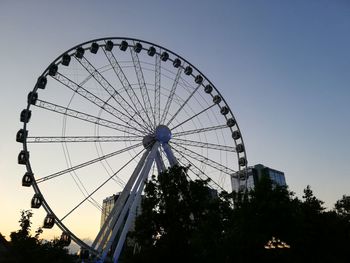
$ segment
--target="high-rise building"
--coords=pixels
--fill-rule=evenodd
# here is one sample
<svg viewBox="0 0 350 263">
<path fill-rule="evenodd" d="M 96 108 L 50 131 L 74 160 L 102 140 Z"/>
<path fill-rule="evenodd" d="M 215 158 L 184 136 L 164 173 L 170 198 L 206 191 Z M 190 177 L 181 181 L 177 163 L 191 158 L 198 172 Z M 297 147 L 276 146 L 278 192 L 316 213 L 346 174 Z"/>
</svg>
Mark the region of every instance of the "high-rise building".
<svg viewBox="0 0 350 263">
<path fill-rule="evenodd" d="M 232 190 L 235 191 L 243 190 L 245 187 L 245 185 L 247 185 L 247 189 L 253 189 L 258 181 L 264 176 L 268 176 L 274 184 L 282 186 L 286 186 L 286 182 L 284 173 L 280 171 L 267 167 L 261 164 L 256 164 L 258 165 L 248 167 L 247 169 L 240 171 L 235 173 L 231 176 Z M 245 182 L 244 178 L 247 178 L 247 181 Z"/>
<path fill-rule="evenodd" d="M 121 194 L 121 192 L 118 193 L 113 195 L 105 198 L 103 201 L 102 206 L 101 219 L 100 226 L 101 228 L 108 217 L 114 206 L 117 200 Z M 136 212 L 136 216 L 140 215 L 141 213 L 141 200 L 140 198 L 138 205 L 137 203 Z M 133 230 L 135 226 L 135 217 L 130 226 L 130 230 Z M 125 219 L 126 220 L 127 215 L 128 217 L 128 211 Z"/>
<path fill-rule="evenodd" d="M 101 219 L 100 227 L 102 227 L 104 223 L 114 206 L 114 205 L 120 194 L 121 193 L 118 193 L 111 196 L 107 197 L 103 200 L 102 206 Z"/>
</svg>

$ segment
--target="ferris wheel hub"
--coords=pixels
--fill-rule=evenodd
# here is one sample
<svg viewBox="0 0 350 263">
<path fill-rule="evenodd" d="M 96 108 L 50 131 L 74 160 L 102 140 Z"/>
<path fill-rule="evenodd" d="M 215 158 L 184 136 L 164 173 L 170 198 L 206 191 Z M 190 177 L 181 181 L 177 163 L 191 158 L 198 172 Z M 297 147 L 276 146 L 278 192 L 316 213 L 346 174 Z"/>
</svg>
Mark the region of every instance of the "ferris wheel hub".
<svg viewBox="0 0 350 263">
<path fill-rule="evenodd" d="M 168 143 L 170 140 L 172 135 L 170 129 L 165 125 L 158 125 L 155 131 L 155 136 L 156 140 L 160 142 L 161 143 Z"/>
</svg>

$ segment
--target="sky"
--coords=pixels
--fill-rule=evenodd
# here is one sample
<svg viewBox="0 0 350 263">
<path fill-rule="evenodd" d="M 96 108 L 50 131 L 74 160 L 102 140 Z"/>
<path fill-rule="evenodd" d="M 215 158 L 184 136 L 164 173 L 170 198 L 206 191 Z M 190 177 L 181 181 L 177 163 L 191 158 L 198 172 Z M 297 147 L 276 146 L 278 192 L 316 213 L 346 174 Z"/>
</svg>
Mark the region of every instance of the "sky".
<svg viewBox="0 0 350 263">
<path fill-rule="evenodd" d="M 110 36 L 138 38 L 164 46 L 187 59 L 207 76 L 215 85 L 228 103 L 240 126 L 244 140 L 250 165 L 261 163 L 272 168 L 283 171 L 290 189 L 301 197 L 305 186 L 310 185 L 315 194 L 330 209 L 343 194 L 350 195 L 350 112 L 348 104 L 350 97 L 350 51 L 350 3 L 346 1 L 242 1 L 83 1 L 12 1 L 2 0 L 0 4 L 0 59 L 1 90 L 0 119 L 1 123 L 0 166 L 1 185 L 0 196 L 0 232 L 7 236 L 17 228 L 21 209 L 29 209 L 33 190 L 21 187 L 21 180 L 24 170 L 16 161 L 21 145 L 15 142 L 16 131 L 20 128 L 19 113 L 26 105 L 26 95 L 34 86 L 36 79 L 51 62 L 66 50 L 80 43 L 93 39 Z M 44 213 L 35 211 L 33 228 L 40 224 Z M 92 238 L 87 231 L 80 238 Z"/>
</svg>

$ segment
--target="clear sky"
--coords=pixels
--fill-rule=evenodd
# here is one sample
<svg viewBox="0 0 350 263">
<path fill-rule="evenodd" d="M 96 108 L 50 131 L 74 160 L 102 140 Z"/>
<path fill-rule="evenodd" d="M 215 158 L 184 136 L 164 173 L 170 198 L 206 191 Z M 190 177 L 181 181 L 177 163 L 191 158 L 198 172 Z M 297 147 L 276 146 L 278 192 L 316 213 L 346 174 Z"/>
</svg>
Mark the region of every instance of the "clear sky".
<svg viewBox="0 0 350 263">
<path fill-rule="evenodd" d="M 325 201 L 329 209 L 344 194 L 350 195 L 350 112 L 349 108 L 350 92 L 350 1 L 167 1 L 12 1 L 2 0 L 0 4 L 0 34 L 1 116 L 0 175 L 1 180 L 0 201 L 0 232 L 5 235 L 18 228 L 19 211 L 30 207 L 31 189 L 21 187 L 21 180 L 24 170 L 16 161 L 21 145 L 15 142 L 15 134 L 20 127 L 19 112 L 25 107 L 27 94 L 34 86 L 37 76 L 61 53 L 79 43 L 92 39 L 109 36 L 124 36 L 144 39 L 164 46 L 186 58 L 206 75 L 216 86 L 229 104 L 239 123 L 245 142 L 250 166 L 259 163 L 285 172 L 290 189 L 300 197 L 304 188 L 309 184 L 317 197 Z M 35 211 L 34 229 L 41 223 L 43 213 Z"/>
</svg>

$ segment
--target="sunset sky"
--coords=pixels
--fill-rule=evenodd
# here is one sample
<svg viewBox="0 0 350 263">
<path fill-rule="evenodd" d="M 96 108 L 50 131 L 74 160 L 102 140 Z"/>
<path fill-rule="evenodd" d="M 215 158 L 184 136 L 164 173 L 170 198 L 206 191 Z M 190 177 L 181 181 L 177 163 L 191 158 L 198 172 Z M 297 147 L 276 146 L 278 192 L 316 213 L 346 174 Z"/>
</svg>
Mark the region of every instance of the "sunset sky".
<svg viewBox="0 0 350 263">
<path fill-rule="evenodd" d="M 21 209 L 29 209 L 33 190 L 20 186 L 25 167 L 17 165 L 17 156 L 22 146 L 15 142 L 16 131 L 20 128 L 19 113 L 26 105 L 26 95 L 33 87 L 37 78 L 52 61 L 66 50 L 80 43 L 93 39 L 105 37 L 133 37 L 159 44 L 183 56 L 205 74 L 215 85 L 229 104 L 237 119 L 245 142 L 249 164 L 254 165 L 259 163 L 284 172 L 290 189 L 300 197 L 304 188 L 309 184 L 316 196 L 322 200 L 329 209 L 344 194 L 350 195 L 350 112 L 349 108 L 350 94 L 350 2 L 345 0 L 333 1 L 272 1 L 90 1 L 18 1 L 2 0 L 0 4 L 0 42 L 1 102 L 0 189 L 0 233 L 8 237 L 11 231 L 18 229 L 18 221 Z M 84 229 L 84 222 L 89 221 L 89 215 L 82 215 L 80 238 L 93 238 L 89 229 Z M 40 225 L 45 214 L 42 209 L 34 211 L 33 230 Z M 59 230 L 45 231 L 45 236 L 59 235 Z M 57 189 L 58 195 L 64 189 Z"/>
</svg>

